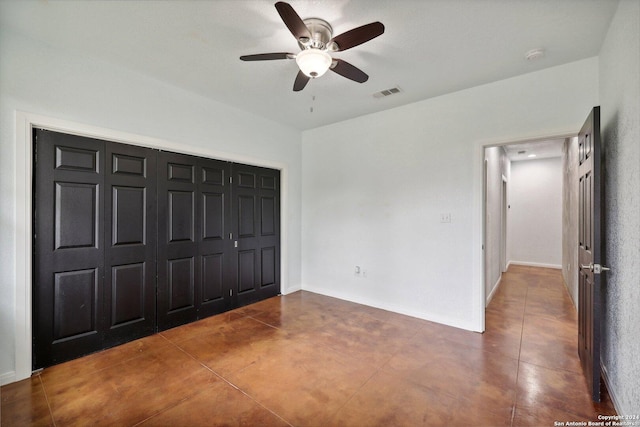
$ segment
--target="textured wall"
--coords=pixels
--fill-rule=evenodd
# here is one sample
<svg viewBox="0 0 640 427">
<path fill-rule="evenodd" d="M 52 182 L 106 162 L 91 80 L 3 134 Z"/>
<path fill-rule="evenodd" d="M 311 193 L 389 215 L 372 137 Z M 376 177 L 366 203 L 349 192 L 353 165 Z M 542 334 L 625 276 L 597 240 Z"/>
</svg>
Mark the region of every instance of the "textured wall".
<svg viewBox="0 0 640 427">
<path fill-rule="evenodd" d="M 640 267 L 640 0 L 621 0 L 600 53 L 600 96 L 601 102 L 605 189 L 605 262 L 613 269 L 606 276 L 604 288 L 604 314 L 602 360 L 614 400 L 618 406 L 618 411 L 625 414 L 640 414 L 640 289 L 638 274 Z"/>
<path fill-rule="evenodd" d="M 562 226 L 563 237 L 562 260 L 562 271 L 565 284 L 576 308 L 578 307 L 578 226 L 579 222 L 578 213 L 578 141 L 577 136 L 566 140 L 563 146 L 563 199 Z"/>
</svg>

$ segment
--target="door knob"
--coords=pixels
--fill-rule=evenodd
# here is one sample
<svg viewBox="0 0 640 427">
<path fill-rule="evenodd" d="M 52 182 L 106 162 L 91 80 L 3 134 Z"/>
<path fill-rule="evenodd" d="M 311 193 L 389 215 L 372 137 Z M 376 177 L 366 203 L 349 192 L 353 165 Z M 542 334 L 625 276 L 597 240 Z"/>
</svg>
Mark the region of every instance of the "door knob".
<svg viewBox="0 0 640 427">
<path fill-rule="evenodd" d="M 587 269 L 595 273 L 596 274 L 600 274 L 604 271 L 610 271 L 610 268 L 602 266 L 603 265 L 597 264 L 592 264 L 594 263 L 587 265 L 580 265 L 581 270 L 582 269 Z"/>
</svg>

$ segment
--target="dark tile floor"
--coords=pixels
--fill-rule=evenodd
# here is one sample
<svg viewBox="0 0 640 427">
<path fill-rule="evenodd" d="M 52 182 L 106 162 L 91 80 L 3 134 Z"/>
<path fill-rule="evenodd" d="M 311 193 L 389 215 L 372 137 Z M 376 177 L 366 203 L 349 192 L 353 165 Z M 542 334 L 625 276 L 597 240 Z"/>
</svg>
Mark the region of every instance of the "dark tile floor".
<svg viewBox="0 0 640 427">
<path fill-rule="evenodd" d="M 563 286 L 560 270 L 512 266 L 486 312 L 486 333 L 478 334 L 306 292 L 275 298 L 171 330 L 44 370 L 40 375 L 1 388 L 1 426 L 49 425 L 64 426 L 72 425 L 271 426 L 553 426 L 555 422 L 598 420 L 596 415 L 615 413 L 607 394 L 601 404 L 591 403 L 577 356 L 576 313 Z"/>
</svg>

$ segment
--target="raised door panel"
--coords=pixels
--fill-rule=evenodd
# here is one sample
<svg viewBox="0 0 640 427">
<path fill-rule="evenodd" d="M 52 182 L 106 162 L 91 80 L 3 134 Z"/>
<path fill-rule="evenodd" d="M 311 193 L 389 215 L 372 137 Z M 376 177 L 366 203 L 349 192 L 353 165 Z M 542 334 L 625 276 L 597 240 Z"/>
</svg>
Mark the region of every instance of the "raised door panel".
<svg viewBox="0 0 640 427">
<path fill-rule="evenodd" d="M 260 262 L 261 268 L 261 280 L 260 284 L 261 288 L 276 285 L 277 281 L 278 274 L 277 267 L 277 247 L 262 247 L 261 250 L 261 258 Z"/>
<path fill-rule="evenodd" d="M 246 250 L 242 250 L 238 252 L 238 294 L 240 295 L 244 293 L 255 291 L 257 274 L 256 267 L 257 262 L 255 249 L 248 249 Z"/>
<path fill-rule="evenodd" d="M 54 334 L 53 335 L 54 343 L 72 340 L 88 334 L 97 334 L 99 325 L 97 303 L 98 305 L 98 268 L 54 273 L 53 313 L 53 321 Z"/>
<path fill-rule="evenodd" d="M 168 243 L 183 242 L 194 242 L 194 236 L 195 216 L 194 191 L 183 191 L 169 190 L 167 194 L 168 198 L 168 213 L 169 217 L 168 222 L 169 228 L 168 239 Z"/>
<path fill-rule="evenodd" d="M 187 258 L 168 260 L 169 280 L 168 279 L 169 292 L 169 299 L 168 304 L 170 313 L 180 310 L 190 309 L 194 308 L 194 292 L 195 286 L 194 259 L 192 256 Z"/>
<path fill-rule="evenodd" d="M 112 297 L 112 308 L 111 327 L 123 327 L 134 322 L 144 321 L 148 316 L 145 312 L 145 295 L 148 291 L 145 289 L 146 277 L 146 270 L 145 262 L 130 264 L 113 266 L 111 287 Z"/>
<path fill-rule="evenodd" d="M 203 222 L 203 233 L 202 238 L 205 240 L 215 239 L 214 240 L 224 240 L 224 224 L 225 226 L 224 215 L 225 201 L 223 193 L 202 193 L 203 204 L 202 202 L 203 210 L 202 214 Z"/>
<path fill-rule="evenodd" d="M 256 196 L 251 194 L 243 194 L 238 196 L 236 200 L 237 204 L 236 207 L 237 217 L 238 237 L 242 239 L 245 238 L 251 238 L 256 237 L 256 216 L 257 210 L 255 204 Z"/>
<path fill-rule="evenodd" d="M 146 240 L 145 237 L 148 225 L 146 219 L 146 187 L 114 186 L 112 188 L 113 211 L 112 228 L 112 242 L 113 246 L 131 245 L 144 245 Z"/>
<path fill-rule="evenodd" d="M 97 214 L 99 189 L 97 184 L 61 182 L 55 182 L 55 218 L 54 222 L 55 232 L 55 249 L 86 248 L 97 248 L 98 243 L 99 219 Z"/>
<path fill-rule="evenodd" d="M 224 280 L 224 266 L 225 258 L 223 253 L 203 255 L 203 264 L 202 303 L 205 304 L 215 302 L 223 299 L 225 295 Z"/>
</svg>

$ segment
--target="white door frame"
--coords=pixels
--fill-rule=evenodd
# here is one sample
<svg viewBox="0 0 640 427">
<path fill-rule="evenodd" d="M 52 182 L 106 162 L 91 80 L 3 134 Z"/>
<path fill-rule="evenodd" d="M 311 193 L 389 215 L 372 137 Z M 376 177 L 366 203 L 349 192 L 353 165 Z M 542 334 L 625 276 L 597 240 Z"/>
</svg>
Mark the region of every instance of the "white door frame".
<svg viewBox="0 0 640 427">
<path fill-rule="evenodd" d="M 507 268 L 507 236 L 508 228 L 507 224 L 508 216 L 508 180 L 506 176 L 502 175 L 501 200 L 501 236 L 500 243 L 501 241 L 500 256 L 500 272 L 506 272 Z"/>
</svg>

